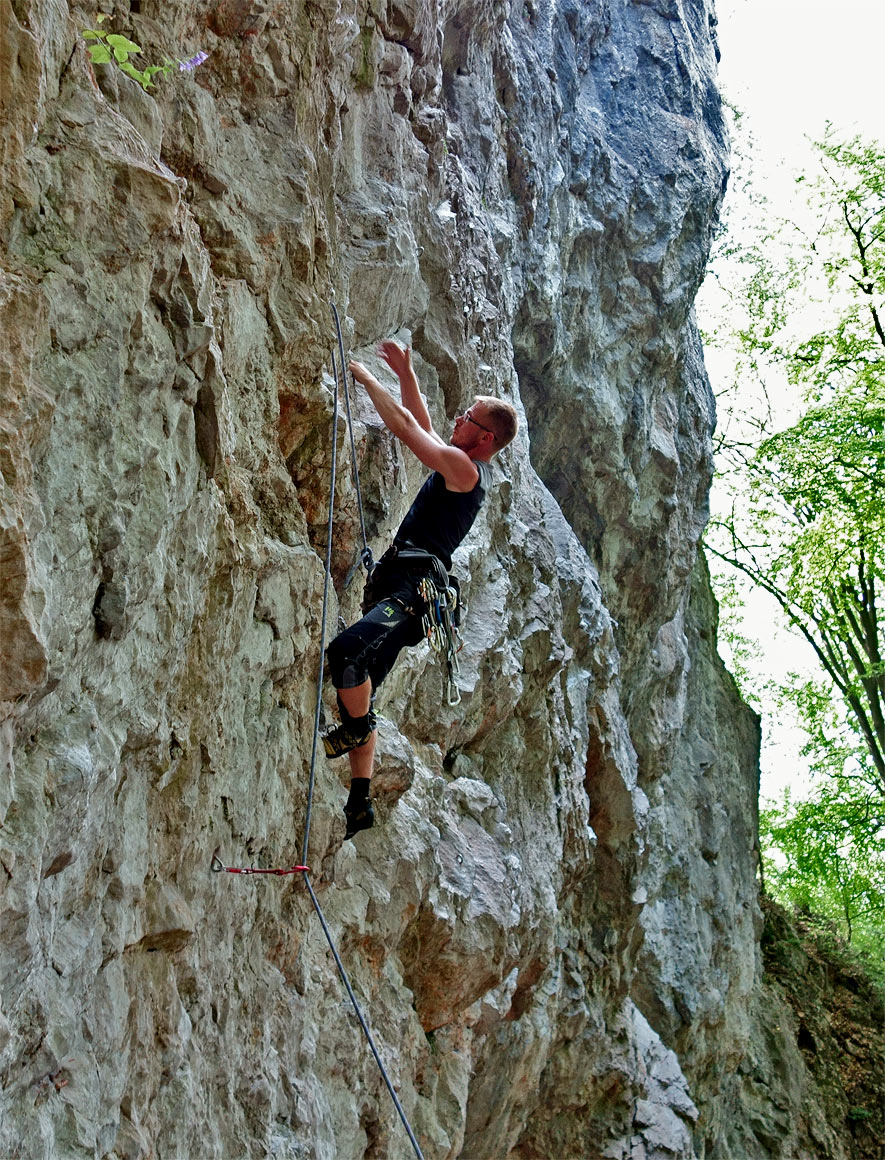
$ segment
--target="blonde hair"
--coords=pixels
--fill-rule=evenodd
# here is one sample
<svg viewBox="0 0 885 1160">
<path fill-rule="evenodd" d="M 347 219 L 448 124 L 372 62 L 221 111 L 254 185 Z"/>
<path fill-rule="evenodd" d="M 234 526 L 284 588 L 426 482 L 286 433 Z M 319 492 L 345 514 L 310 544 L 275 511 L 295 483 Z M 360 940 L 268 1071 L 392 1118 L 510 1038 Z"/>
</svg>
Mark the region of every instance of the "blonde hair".
<svg viewBox="0 0 885 1160">
<path fill-rule="evenodd" d="M 518 428 L 518 422 L 516 412 L 512 405 L 495 397 L 482 395 L 476 395 L 474 401 L 483 405 L 485 409 L 485 416 L 495 438 L 495 452 L 499 451 L 508 445 L 516 435 Z"/>
</svg>

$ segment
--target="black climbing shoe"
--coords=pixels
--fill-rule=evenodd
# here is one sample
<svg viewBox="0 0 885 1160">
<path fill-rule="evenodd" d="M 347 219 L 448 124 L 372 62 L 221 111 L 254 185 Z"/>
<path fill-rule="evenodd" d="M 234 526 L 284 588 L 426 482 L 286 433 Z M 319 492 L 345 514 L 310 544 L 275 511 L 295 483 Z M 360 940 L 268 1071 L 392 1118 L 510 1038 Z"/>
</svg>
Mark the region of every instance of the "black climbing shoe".
<svg viewBox="0 0 885 1160">
<path fill-rule="evenodd" d="M 370 800 L 366 799 L 358 804 L 348 805 L 342 808 L 346 819 L 346 827 L 345 840 L 352 838 L 357 832 L 371 828 L 374 824 L 374 812 Z"/>
<path fill-rule="evenodd" d="M 338 758 L 368 742 L 376 726 L 376 720 L 374 712 L 370 711 L 365 717 L 359 718 L 344 717 L 343 722 L 321 735 L 326 755 L 331 758 Z"/>
</svg>

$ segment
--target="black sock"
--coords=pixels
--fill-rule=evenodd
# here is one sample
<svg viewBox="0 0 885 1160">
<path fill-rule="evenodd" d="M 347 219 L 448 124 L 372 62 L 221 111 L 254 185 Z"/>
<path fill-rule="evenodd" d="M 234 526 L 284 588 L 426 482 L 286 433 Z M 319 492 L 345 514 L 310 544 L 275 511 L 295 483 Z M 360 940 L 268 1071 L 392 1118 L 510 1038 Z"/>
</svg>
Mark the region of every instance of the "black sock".
<svg viewBox="0 0 885 1160">
<path fill-rule="evenodd" d="M 369 800 L 371 784 L 371 778 L 366 778 L 354 777 L 351 781 L 348 802 L 348 806 L 358 806 L 362 805 Z"/>
</svg>

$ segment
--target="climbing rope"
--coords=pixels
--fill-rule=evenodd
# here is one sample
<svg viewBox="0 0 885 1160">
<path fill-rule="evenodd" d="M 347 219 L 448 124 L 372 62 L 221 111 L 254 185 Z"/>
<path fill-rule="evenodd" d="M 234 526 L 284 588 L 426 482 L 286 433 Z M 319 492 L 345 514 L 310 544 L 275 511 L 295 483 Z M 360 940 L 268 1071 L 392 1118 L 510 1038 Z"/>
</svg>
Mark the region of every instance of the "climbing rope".
<svg viewBox="0 0 885 1160">
<path fill-rule="evenodd" d="M 334 381 L 331 461 L 324 578 L 321 619 L 319 657 L 316 687 L 316 704 L 309 774 L 304 836 L 301 861 L 306 864 L 310 829 L 317 754 L 320 731 L 326 629 L 331 566 L 335 495 L 337 476 L 337 428 L 339 401 L 339 383 L 338 370 L 333 351 L 332 364 Z M 337 320 L 334 304 L 332 308 Z"/>
<path fill-rule="evenodd" d="M 333 956 L 341 978 L 345 986 L 358 1019 L 395 1107 L 412 1145 L 418 1160 L 423 1160 L 423 1154 L 391 1082 L 383 1062 L 379 1054 L 366 1021 L 362 1013 L 343 965 L 337 951 L 326 921 L 312 887 L 309 877 L 305 873 L 304 880 Z"/>
<path fill-rule="evenodd" d="M 320 637 L 319 668 L 317 678 L 315 715 L 308 786 L 304 836 L 302 847 L 301 864 L 288 868 L 228 867 L 222 862 L 216 850 L 212 857 L 211 866 L 212 871 L 243 875 L 267 874 L 280 876 L 301 873 L 337 968 L 376 1063 L 418 1160 L 424 1160 L 422 1152 L 390 1079 L 358 1002 L 310 880 L 307 858 L 320 727 L 325 644 L 331 565 L 335 494 L 337 471 L 337 428 L 339 401 L 339 369 L 332 351 L 332 369 L 335 382 L 333 402 L 331 469 Z M 355 483 L 363 541 L 361 560 L 370 573 L 374 564 L 366 536 L 352 423 L 342 335 L 337 309 L 333 301 L 331 307 L 336 327 L 341 375 L 344 383 L 344 396 L 351 446 Z"/>
<path fill-rule="evenodd" d="M 374 565 L 372 552 L 368 545 L 362 501 L 357 458 L 350 403 L 350 396 L 347 381 L 345 358 L 342 334 L 338 312 L 334 301 L 330 303 L 335 323 L 340 363 L 342 369 L 343 391 L 351 451 L 352 464 L 363 546 L 360 559 L 370 574 Z"/>
</svg>

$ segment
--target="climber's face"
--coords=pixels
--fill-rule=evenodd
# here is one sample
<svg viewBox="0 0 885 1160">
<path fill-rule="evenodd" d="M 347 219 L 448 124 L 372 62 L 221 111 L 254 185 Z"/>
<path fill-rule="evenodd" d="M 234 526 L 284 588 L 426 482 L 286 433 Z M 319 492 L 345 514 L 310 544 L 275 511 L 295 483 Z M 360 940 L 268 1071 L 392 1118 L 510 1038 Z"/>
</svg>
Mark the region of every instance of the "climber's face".
<svg viewBox="0 0 885 1160">
<path fill-rule="evenodd" d="M 476 448 L 486 446 L 494 436 L 487 422 L 486 410 L 483 403 L 475 401 L 470 408 L 455 418 L 455 425 L 451 444 L 467 453 Z"/>
</svg>

